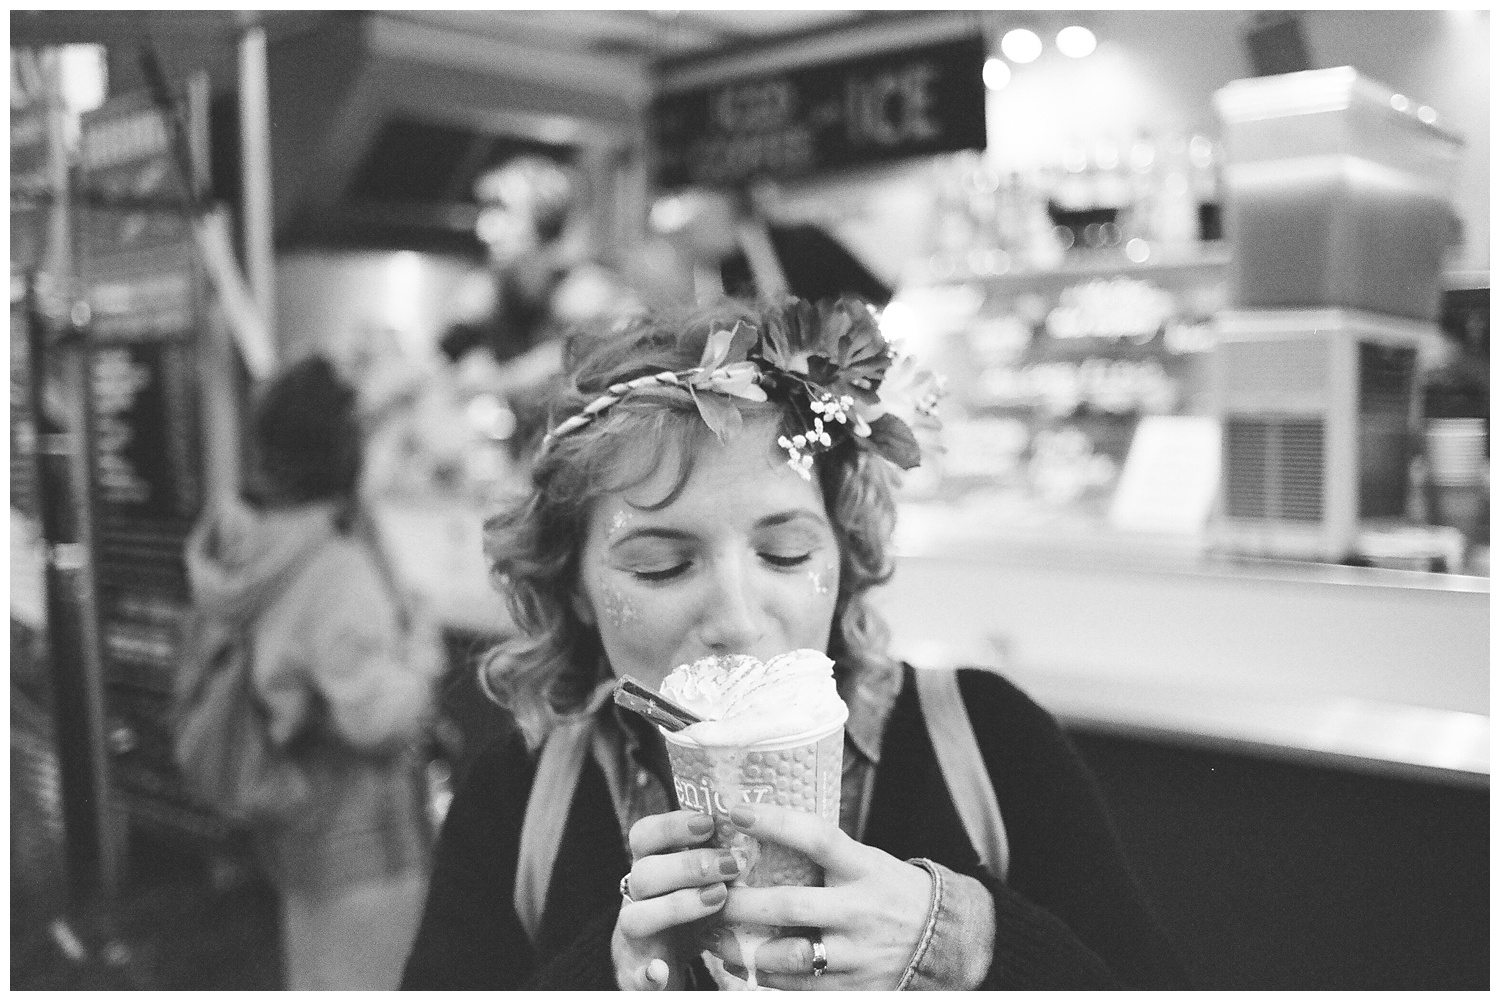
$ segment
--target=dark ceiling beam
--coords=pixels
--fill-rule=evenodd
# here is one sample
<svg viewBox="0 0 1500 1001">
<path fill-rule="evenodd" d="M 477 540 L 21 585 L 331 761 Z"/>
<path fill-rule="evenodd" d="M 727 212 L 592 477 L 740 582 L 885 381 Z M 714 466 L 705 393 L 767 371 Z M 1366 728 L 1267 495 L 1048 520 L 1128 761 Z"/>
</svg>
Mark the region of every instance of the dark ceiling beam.
<svg viewBox="0 0 1500 1001">
<path fill-rule="evenodd" d="M 734 33 L 733 40 L 709 50 L 666 55 L 655 61 L 654 68 L 663 73 L 683 70 L 711 63 L 725 56 L 740 56 L 769 51 L 822 36 L 835 36 L 873 25 L 904 21 L 921 22 L 941 13 L 922 10 L 863 10 L 846 19 L 815 24 L 801 30 L 771 34 L 744 32 Z M 694 11 L 681 11 L 679 16 L 692 16 Z"/>
<path fill-rule="evenodd" d="M 40 47 L 70 44 L 97 44 L 111 46 L 139 45 L 151 41 L 161 44 L 180 42 L 233 42 L 248 29 L 259 26 L 265 29 L 269 39 L 308 30 L 329 14 L 325 11 L 181 10 L 11 10 L 10 15 L 10 43 L 12 47 Z"/>
</svg>

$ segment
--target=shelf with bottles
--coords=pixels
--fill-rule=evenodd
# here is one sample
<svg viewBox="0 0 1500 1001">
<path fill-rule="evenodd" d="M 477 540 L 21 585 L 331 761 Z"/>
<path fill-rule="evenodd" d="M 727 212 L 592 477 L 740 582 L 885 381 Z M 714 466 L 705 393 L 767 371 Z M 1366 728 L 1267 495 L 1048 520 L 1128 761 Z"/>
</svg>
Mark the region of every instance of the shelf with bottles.
<svg viewBox="0 0 1500 1001">
<path fill-rule="evenodd" d="M 1227 241 L 1217 240 L 1183 245 L 1157 245 L 1140 249 L 1133 258 L 1122 248 L 1075 252 L 1049 266 L 1039 267 L 1018 262 L 1007 252 L 994 248 L 980 248 L 961 255 L 934 254 L 909 264 L 903 277 L 903 287 L 920 287 L 956 283 L 982 282 L 989 288 L 1024 288 L 1051 280 L 1072 281 L 1083 278 L 1125 275 L 1145 276 L 1167 272 L 1187 272 L 1196 277 L 1227 279 L 1227 271 L 1232 261 L 1232 251 Z"/>
<path fill-rule="evenodd" d="M 912 287 L 968 281 L 1022 285 L 1046 279 L 1190 269 L 1221 273 L 1230 263 L 1230 247 L 1223 237 L 1220 156 L 1216 143 L 1206 136 L 1177 134 L 1163 138 L 1140 136 L 1129 142 L 1106 138 L 1066 145 L 1050 159 L 1007 163 L 1002 156 L 963 152 L 936 164 L 938 187 L 929 248 L 908 265 L 903 284 Z"/>
<path fill-rule="evenodd" d="M 1207 357 L 1214 341 L 1213 317 L 1229 304 L 1231 249 L 1218 226 L 1217 183 L 1195 186 L 1187 169 L 1158 172 L 1151 165 L 1176 155 L 1149 156 L 1134 147 L 1124 153 L 1097 146 L 1092 158 L 1079 154 L 1051 169 L 1002 176 L 983 156 L 956 157 L 942 165 L 932 239 L 925 254 L 909 266 L 901 290 L 885 311 L 883 325 L 945 378 L 943 451 L 907 496 L 951 504 L 978 503 L 1000 521 L 1012 524 L 1103 524 L 1138 426 L 1144 417 L 1204 415 L 1207 411 Z M 1177 159 L 1189 166 L 1191 149 L 1204 169 L 1213 167 L 1209 144 L 1183 139 Z"/>
</svg>

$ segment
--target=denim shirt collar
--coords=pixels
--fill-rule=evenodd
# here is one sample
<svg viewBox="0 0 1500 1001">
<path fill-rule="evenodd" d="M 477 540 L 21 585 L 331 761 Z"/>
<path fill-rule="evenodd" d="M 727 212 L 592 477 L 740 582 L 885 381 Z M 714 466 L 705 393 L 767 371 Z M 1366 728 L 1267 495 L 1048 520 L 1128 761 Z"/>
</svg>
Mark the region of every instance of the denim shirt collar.
<svg viewBox="0 0 1500 1001">
<path fill-rule="evenodd" d="M 885 725 L 900 689 L 902 681 L 900 664 L 895 661 L 885 661 L 878 665 L 868 665 L 858 670 L 841 670 L 836 681 L 840 696 L 848 706 L 849 714 L 845 727 L 846 743 L 871 764 L 878 764 Z"/>
</svg>

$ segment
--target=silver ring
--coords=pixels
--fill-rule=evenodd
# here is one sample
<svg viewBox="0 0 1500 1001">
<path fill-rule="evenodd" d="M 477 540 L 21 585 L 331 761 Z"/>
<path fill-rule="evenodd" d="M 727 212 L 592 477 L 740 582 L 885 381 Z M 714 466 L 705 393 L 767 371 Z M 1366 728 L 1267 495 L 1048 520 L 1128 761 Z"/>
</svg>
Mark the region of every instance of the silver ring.
<svg viewBox="0 0 1500 1001">
<path fill-rule="evenodd" d="M 821 977 L 827 969 L 827 957 L 825 947 L 820 934 L 816 933 L 810 937 L 812 952 L 812 977 Z"/>
<path fill-rule="evenodd" d="M 635 903 L 630 893 L 630 888 L 629 884 L 630 874 L 628 871 L 621 879 L 619 885 L 619 889 L 621 896 L 626 903 Z"/>
</svg>

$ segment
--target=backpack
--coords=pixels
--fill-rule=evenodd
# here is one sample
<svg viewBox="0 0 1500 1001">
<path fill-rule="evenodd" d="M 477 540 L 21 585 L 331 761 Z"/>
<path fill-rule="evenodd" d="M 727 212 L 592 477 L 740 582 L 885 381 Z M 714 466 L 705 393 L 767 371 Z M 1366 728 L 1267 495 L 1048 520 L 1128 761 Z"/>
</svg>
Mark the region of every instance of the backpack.
<svg viewBox="0 0 1500 1001">
<path fill-rule="evenodd" d="M 288 823 L 305 814 L 312 793 L 306 773 L 285 748 L 275 746 L 270 739 L 268 710 L 256 692 L 252 675 L 254 630 L 258 617 L 280 595 L 320 546 L 315 543 L 279 572 L 250 606 L 231 618 L 197 607 L 190 613 L 173 695 L 174 760 L 192 796 L 234 826 L 247 827 Z"/>
</svg>

